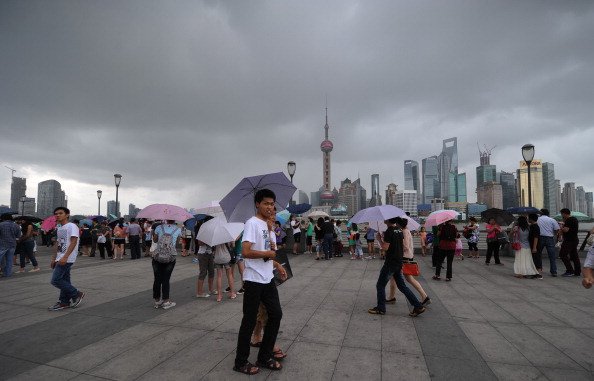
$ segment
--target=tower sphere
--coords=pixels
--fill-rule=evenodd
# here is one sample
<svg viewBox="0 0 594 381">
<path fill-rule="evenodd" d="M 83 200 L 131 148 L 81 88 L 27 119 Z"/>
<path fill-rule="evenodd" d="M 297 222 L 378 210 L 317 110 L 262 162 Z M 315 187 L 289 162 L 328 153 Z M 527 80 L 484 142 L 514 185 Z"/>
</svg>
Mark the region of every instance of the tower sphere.
<svg viewBox="0 0 594 381">
<path fill-rule="evenodd" d="M 333 149 L 333 143 L 329 140 L 325 140 L 321 143 L 320 147 L 322 152 L 328 153 L 332 151 Z"/>
</svg>

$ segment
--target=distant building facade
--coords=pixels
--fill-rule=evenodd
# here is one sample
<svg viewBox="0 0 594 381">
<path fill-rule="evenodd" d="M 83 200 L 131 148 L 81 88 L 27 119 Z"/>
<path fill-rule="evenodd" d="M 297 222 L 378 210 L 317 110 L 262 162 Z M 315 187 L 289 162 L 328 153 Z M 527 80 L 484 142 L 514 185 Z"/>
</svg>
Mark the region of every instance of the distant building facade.
<svg viewBox="0 0 594 381">
<path fill-rule="evenodd" d="M 52 215 L 55 208 L 61 206 L 66 206 L 66 196 L 64 191 L 62 190 L 61 185 L 58 181 L 52 179 L 50 180 L 43 181 L 38 184 L 37 207 L 37 215 L 41 218 L 46 218 Z"/>
<path fill-rule="evenodd" d="M 483 184 L 477 188 L 477 203 L 486 205 L 490 208 L 496 208 L 503 209 L 503 193 L 501 184 L 491 181 Z"/>
<path fill-rule="evenodd" d="M 11 187 L 11 191 L 10 208 L 15 211 L 21 211 L 22 209 L 21 202 L 21 198 L 26 195 L 26 178 L 16 177 L 12 177 Z"/>
<path fill-rule="evenodd" d="M 422 193 L 423 203 L 430 204 L 432 199 L 440 197 L 439 189 L 440 189 L 439 183 L 438 166 L 438 156 L 431 156 L 422 160 L 422 187 L 423 191 Z"/>
<path fill-rule="evenodd" d="M 112 200 L 107 202 L 107 211 L 108 215 L 111 214 L 115 216 L 117 216 L 117 213 L 119 209 L 119 206 L 120 202 L 118 201 L 117 205 L 118 207 L 116 209 L 116 201 Z"/>
<path fill-rule="evenodd" d="M 515 174 L 502 171 L 499 174 L 499 181 L 502 187 L 503 209 L 519 206 L 519 200 L 517 194 L 517 188 Z"/>
<path fill-rule="evenodd" d="M 543 203 L 544 207 L 550 211 L 555 211 L 559 210 L 557 203 L 557 190 L 556 186 L 554 166 L 552 163 L 545 162 L 542 164 L 543 182 Z"/>
<path fill-rule="evenodd" d="M 409 212 L 411 216 L 418 216 L 417 204 L 418 205 L 417 190 L 401 190 L 396 192 L 395 199 L 395 206 L 405 211 L 405 212 Z"/>
<path fill-rule="evenodd" d="M 533 160 L 530 165 L 531 175 L 530 173 L 531 180 L 532 206 L 538 209 L 544 208 L 543 176 L 542 161 L 540 160 Z M 528 174 L 526 162 L 522 160 L 519 165 L 519 169 L 517 170 L 518 188 L 518 193 L 520 206 L 529 206 L 528 185 Z"/>
<path fill-rule="evenodd" d="M 575 183 L 571 182 L 568 182 L 564 184 L 562 193 L 563 207 L 573 211 L 577 210 L 577 205 L 576 192 Z"/>
<path fill-rule="evenodd" d="M 385 192 L 385 201 L 386 205 L 396 205 L 396 199 L 395 197 L 398 190 L 396 184 L 392 183 L 389 183 Z"/>
</svg>

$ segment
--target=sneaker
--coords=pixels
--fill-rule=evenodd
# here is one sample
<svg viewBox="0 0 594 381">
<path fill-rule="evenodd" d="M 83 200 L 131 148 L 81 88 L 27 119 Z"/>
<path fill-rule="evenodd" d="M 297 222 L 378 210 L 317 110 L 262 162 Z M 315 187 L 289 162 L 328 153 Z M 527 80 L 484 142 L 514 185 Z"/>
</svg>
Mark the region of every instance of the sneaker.
<svg viewBox="0 0 594 381">
<path fill-rule="evenodd" d="M 71 304 L 71 308 L 76 308 L 81 303 L 83 298 L 84 298 L 85 294 L 84 292 L 79 291 L 76 297 L 74 298 L 73 299 L 73 303 Z"/>
<path fill-rule="evenodd" d="M 385 315 L 385 311 L 380 310 L 378 307 L 373 307 L 375 308 L 368 309 L 368 313 L 370 314 L 379 315 Z"/>
<path fill-rule="evenodd" d="M 216 290 L 210 292 L 212 293 L 210 294 L 214 295 L 218 295 L 218 291 Z"/>
<path fill-rule="evenodd" d="M 166 310 L 167 309 L 174 307 L 176 304 L 175 302 L 167 301 L 162 303 L 161 307 Z"/>
<path fill-rule="evenodd" d="M 422 301 L 422 305 L 425 306 L 429 305 L 431 303 L 431 299 L 428 297 L 427 297 Z"/>
<path fill-rule="evenodd" d="M 157 301 L 155 301 L 154 304 L 154 308 L 157 309 L 161 307 L 162 307 L 163 301 L 161 300 Z"/>
<path fill-rule="evenodd" d="M 65 304 L 58 301 L 57 303 L 52 306 L 48 307 L 48 310 L 51 311 L 56 311 L 68 308 L 71 306 L 69 304 Z"/>
<path fill-rule="evenodd" d="M 394 297 L 395 298 L 387 299 L 386 298 L 385 303 L 388 304 L 395 304 L 396 302 L 396 298 Z"/>
<path fill-rule="evenodd" d="M 241 288 L 237 291 L 237 294 L 244 294 L 244 288 L 243 287 Z"/>
<path fill-rule="evenodd" d="M 230 287 L 227 287 L 224 292 L 227 293 L 229 293 L 231 291 Z"/>
<path fill-rule="evenodd" d="M 565 272 L 567 273 L 562 274 L 562 277 L 573 277 L 574 275 L 574 274 L 570 272 Z"/>
<path fill-rule="evenodd" d="M 417 308 L 415 307 L 409 314 L 409 316 L 414 317 L 418 316 L 426 311 L 426 308 L 424 307 Z"/>
<path fill-rule="evenodd" d="M 550 275 L 553 277 L 557 277 L 557 274 L 555 273 Z"/>
<path fill-rule="evenodd" d="M 206 293 L 202 293 L 204 294 L 196 294 L 196 297 L 199 298 L 206 298 L 210 297 L 210 294 Z"/>
<path fill-rule="evenodd" d="M 38 268 L 34 268 L 30 270 L 28 271 L 30 272 L 36 272 L 40 271 L 40 268 L 36 267 Z"/>
<path fill-rule="evenodd" d="M 198 263 L 198 259 L 197 258 L 193 258 L 192 261 L 192 263 Z"/>
<path fill-rule="evenodd" d="M 543 276 L 539 274 L 535 274 L 537 275 L 533 275 L 533 279 L 543 279 Z"/>
</svg>

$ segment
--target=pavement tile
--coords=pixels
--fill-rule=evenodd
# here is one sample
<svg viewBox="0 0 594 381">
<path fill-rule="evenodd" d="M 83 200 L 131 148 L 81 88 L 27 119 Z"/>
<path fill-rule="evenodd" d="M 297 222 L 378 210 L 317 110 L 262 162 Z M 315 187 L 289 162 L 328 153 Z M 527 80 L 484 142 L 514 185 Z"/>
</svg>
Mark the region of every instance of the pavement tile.
<svg viewBox="0 0 594 381">
<path fill-rule="evenodd" d="M 288 307 L 283 307 L 283 317 L 281 321 L 281 325 L 279 331 L 279 338 L 295 340 L 307 323 L 312 317 L 316 311 L 316 307 L 298 307 L 292 305 Z"/>
<path fill-rule="evenodd" d="M 326 345 L 327 344 L 304 342 L 295 342 L 287 350 L 288 357 L 283 363 L 283 369 L 278 372 L 271 372 L 267 380 L 330 380 L 334 373 L 339 356 L 340 350 L 340 346 Z"/>
<path fill-rule="evenodd" d="M 484 381 L 497 379 L 495 375 L 485 362 L 481 360 L 470 361 L 466 359 L 458 358 L 431 356 L 426 355 L 425 359 L 431 380 L 442 380 L 446 381 L 457 380 L 479 380 Z"/>
<path fill-rule="evenodd" d="M 592 353 L 594 346 L 594 339 L 585 336 L 577 329 L 566 327 L 531 326 L 532 330 L 551 343 L 569 357 L 580 364 L 584 369 L 590 372 L 594 372 L 594 357 Z"/>
<path fill-rule="evenodd" d="M 551 368 L 539 367 L 539 370 L 551 381 L 590 381 L 594 380 L 594 373 L 589 372 L 581 370 L 575 370 L 559 369 Z"/>
<path fill-rule="evenodd" d="M 412 380 L 430 380 L 431 378 L 427 365 L 423 356 L 403 353 L 389 352 L 382 352 L 382 379 L 387 380 L 393 379 Z"/>
<path fill-rule="evenodd" d="M 488 364 L 499 380 L 504 381 L 510 380 L 525 381 L 544 381 L 548 380 L 538 369 L 530 365 L 520 365 L 489 362 L 486 364 Z"/>
<path fill-rule="evenodd" d="M 21 381 L 40 380 L 44 380 L 49 381 L 54 380 L 58 381 L 71 379 L 79 375 L 79 373 L 67 370 L 49 366 L 45 365 L 41 365 L 36 367 L 19 374 L 16 376 L 9 379 L 12 381 Z"/>
<path fill-rule="evenodd" d="M 413 354 L 418 355 L 422 354 L 421 344 L 420 344 L 413 319 L 407 316 L 395 316 L 391 317 L 386 315 L 381 317 L 381 350 L 387 352 L 395 352 Z"/>
<path fill-rule="evenodd" d="M 360 348 L 364 348 L 378 351 L 382 349 L 382 320 L 374 317 L 374 316 L 364 312 L 358 312 L 351 315 L 347 330 L 342 345 L 345 347 Z"/>
<path fill-rule="evenodd" d="M 355 348 L 343 347 L 340 353 L 334 373 L 331 380 L 343 380 L 348 379 L 374 381 L 375 380 L 382 381 L 382 352 L 378 350 L 373 350 L 361 348 Z"/>
<path fill-rule="evenodd" d="M 492 326 L 487 323 L 460 322 L 459 325 L 486 362 L 524 365 L 530 365 L 529 361 L 500 333 Z"/>
<path fill-rule="evenodd" d="M 299 341 L 303 341 L 328 344 L 340 346 L 342 343 L 348 327 L 348 323 L 350 319 L 350 313 L 336 310 L 321 309 L 316 311 L 299 334 L 298 339 Z"/>
<path fill-rule="evenodd" d="M 494 302 L 488 299 L 468 299 L 469 305 L 481 315 L 485 319 L 490 322 L 518 323 L 519 323 L 518 319 Z"/>
<path fill-rule="evenodd" d="M 17 358 L 6 356 L 0 354 L 0 380 L 6 380 L 19 374 L 25 372 L 38 366 L 40 364 L 29 361 Z"/>
<path fill-rule="evenodd" d="M 561 321 L 548 314 L 538 307 L 530 303 L 520 302 L 498 301 L 497 304 L 523 323 L 527 325 L 539 325 L 564 326 L 565 324 Z"/>
</svg>

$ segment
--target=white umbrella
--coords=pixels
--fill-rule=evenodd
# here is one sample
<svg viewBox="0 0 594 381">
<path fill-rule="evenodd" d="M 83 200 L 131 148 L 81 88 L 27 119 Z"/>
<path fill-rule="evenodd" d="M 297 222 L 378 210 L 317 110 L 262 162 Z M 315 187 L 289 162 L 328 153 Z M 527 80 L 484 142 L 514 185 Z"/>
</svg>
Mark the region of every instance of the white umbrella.
<svg viewBox="0 0 594 381">
<path fill-rule="evenodd" d="M 308 214 L 306 217 L 316 218 L 323 217 L 329 217 L 329 215 L 325 212 L 318 210 L 317 210 Z"/>
<path fill-rule="evenodd" d="M 244 223 L 230 223 L 226 221 L 224 217 L 216 217 L 204 223 L 201 227 L 198 233 L 197 239 L 205 243 L 210 246 L 214 246 L 230 242 L 234 242 L 237 239 L 244 229 Z"/>
<path fill-rule="evenodd" d="M 195 209 L 194 208 L 194 213 L 197 214 L 203 214 L 212 216 L 216 217 L 222 215 L 223 215 L 223 211 L 221 205 L 220 207 L 219 201 L 211 201 L 207 203 L 206 203 Z"/>
<path fill-rule="evenodd" d="M 360 224 L 361 223 L 382 222 L 389 219 L 396 217 L 401 217 L 406 216 L 405 211 L 392 205 L 381 205 L 367 208 L 359 211 L 348 222 Z"/>
</svg>

